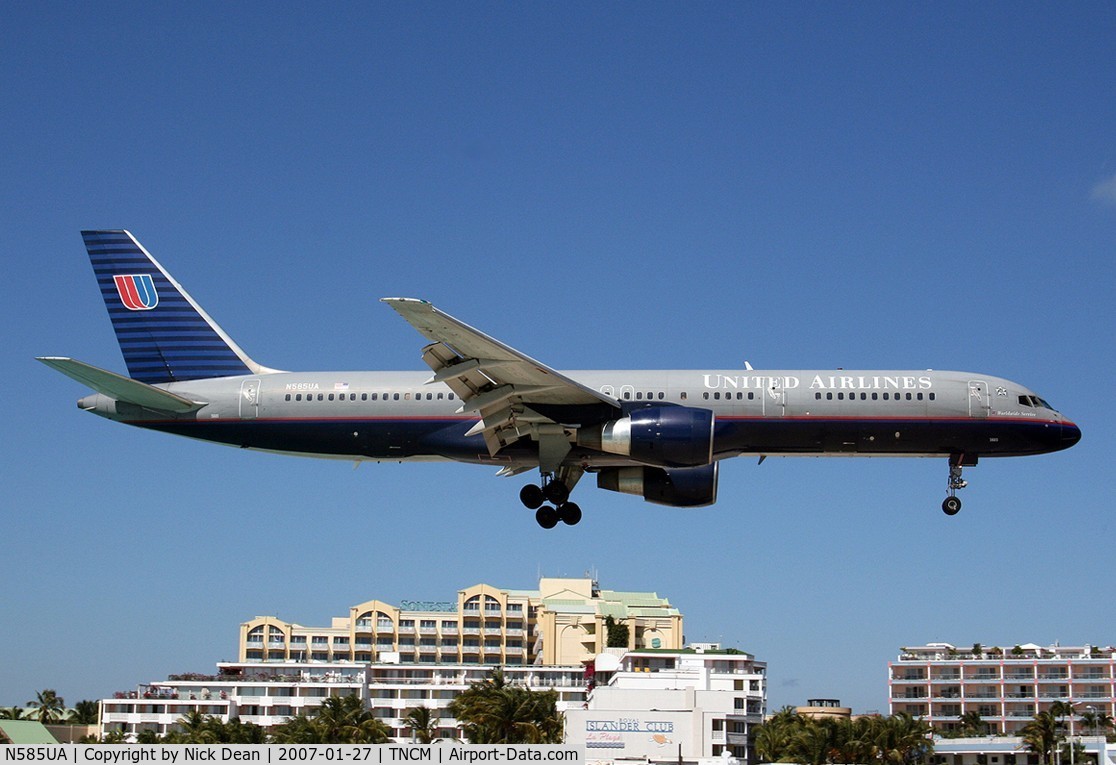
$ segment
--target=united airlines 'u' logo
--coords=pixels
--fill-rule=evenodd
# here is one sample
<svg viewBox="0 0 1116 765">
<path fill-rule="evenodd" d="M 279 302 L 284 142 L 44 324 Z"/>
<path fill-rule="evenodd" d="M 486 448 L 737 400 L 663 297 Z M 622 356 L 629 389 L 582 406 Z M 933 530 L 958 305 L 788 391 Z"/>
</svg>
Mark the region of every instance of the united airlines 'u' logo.
<svg viewBox="0 0 1116 765">
<path fill-rule="evenodd" d="M 114 275 L 114 281 L 120 297 L 125 307 L 132 311 L 150 310 L 156 307 L 158 303 L 158 297 L 151 274 L 135 274 L 133 275 Z"/>
</svg>

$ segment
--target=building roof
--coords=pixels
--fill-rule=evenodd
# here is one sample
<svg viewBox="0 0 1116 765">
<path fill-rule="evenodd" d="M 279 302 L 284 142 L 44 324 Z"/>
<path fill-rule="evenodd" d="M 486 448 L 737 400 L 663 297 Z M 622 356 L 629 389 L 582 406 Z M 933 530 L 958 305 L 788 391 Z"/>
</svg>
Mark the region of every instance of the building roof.
<svg viewBox="0 0 1116 765">
<path fill-rule="evenodd" d="M 41 722 L 26 720 L 12 720 L 0 719 L 0 731 L 14 744 L 20 745 L 39 744 L 57 744 L 58 740 L 53 736 Z"/>
</svg>

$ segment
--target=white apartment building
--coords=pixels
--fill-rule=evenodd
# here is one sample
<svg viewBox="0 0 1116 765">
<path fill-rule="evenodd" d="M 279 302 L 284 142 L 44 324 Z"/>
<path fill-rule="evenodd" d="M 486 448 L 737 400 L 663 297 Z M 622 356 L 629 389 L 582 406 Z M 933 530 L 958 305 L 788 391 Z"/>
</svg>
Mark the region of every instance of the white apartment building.
<svg viewBox="0 0 1116 765">
<path fill-rule="evenodd" d="M 766 664 L 741 651 L 721 649 L 717 644 L 700 644 L 683 651 L 634 650 L 619 656 L 604 654 L 595 661 L 595 678 L 585 709 L 571 708 L 566 711 L 566 744 L 586 748 L 587 760 L 597 762 L 626 761 L 701 763 L 712 759 L 742 763 L 756 762 L 753 745 L 756 726 L 763 722 L 766 706 Z"/>
<path fill-rule="evenodd" d="M 971 647 L 960 647 L 945 643 L 932 643 L 922 646 L 902 648 L 897 660 L 889 663 L 889 709 L 891 713 L 904 712 L 923 718 L 941 732 L 959 727 L 961 715 L 976 711 L 994 734 L 1014 735 L 1039 712 L 1047 710 L 1057 701 L 1072 703 L 1076 712 L 1066 721 L 1072 735 L 1086 735 L 1091 732 L 1082 727 L 1082 715 L 1090 710 L 1116 717 L 1116 650 L 1111 646 L 1041 646 L 1029 644 L 1004 647 L 975 644 Z"/>
<path fill-rule="evenodd" d="M 421 705 L 434 710 L 439 719 L 439 737 L 461 738 L 456 722 L 444 708 L 471 684 L 485 679 L 493 668 L 470 665 L 424 665 L 336 663 L 329 664 L 240 662 L 218 664 L 217 675 L 184 675 L 142 685 L 133 691 L 123 692 L 101 702 L 101 736 L 118 731 L 131 739 L 148 730 L 162 736 L 176 728 L 178 720 L 192 711 L 215 716 L 225 722 L 234 717 L 266 728 L 279 725 L 301 712 L 310 712 L 330 696 L 358 696 L 389 729 L 396 742 L 408 742 L 410 731 L 402 724 L 410 709 Z M 583 706 L 587 695 L 585 666 L 511 666 L 502 668 L 509 681 L 536 690 L 556 690 L 559 711 Z"/>
</svg>

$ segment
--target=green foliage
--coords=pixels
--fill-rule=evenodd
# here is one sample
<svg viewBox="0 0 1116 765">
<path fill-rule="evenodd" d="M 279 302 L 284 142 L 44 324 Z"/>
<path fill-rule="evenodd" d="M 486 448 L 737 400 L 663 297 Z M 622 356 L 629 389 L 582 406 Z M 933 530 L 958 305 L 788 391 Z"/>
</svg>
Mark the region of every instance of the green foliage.
<svg viewBox="0 0 1116 765">
<path fill-rule="evenodd" d="M 833 763 L 854 763 L 890 765 L 912 765 L 929 762 L 933 749 L 930 725 L 903 712 L 890 717 L 830 718 L 809 718 L 798 715 L 793 708 L 786 707 L 758 728 L 756 739 L 757 755 L 764 762 L 793 762 L 808 765 L 825 765 Z"/>
<path fill-rule="evenodd" d="M 1055 714 L 1049 711 L 1041 711 L 1019 731 L 1024 744 L 1028 750 L 1039 755 L 1042 763 L 1048 763 L 1054 750 L 1061 738 L 1059 722 Z"/>
<path fill-rule="evenodd" d="M 429 744 L 438 739 L 437 730 L 439 720 L 430 708 L 422 705 L 409 709 L 402 723 L 411 730 L 414 741 L 420 744 Z"/>
<path fill-rule="evenodd" d="M 99 721 L 99 705 L 97 701 L 87 700 L 81 700 L 74 706 L 73 713 L 67 721 L 72 724 L 85 725 L 96 725 Z"/>
<path fill-rule="evenodd" d="M 273 743 L 295 744 L 383 744 L 390 740 L 390 731 L 382 721 L 374 717 L 358 696 L 352 695 L 343 697 L 333 696 L 326 698 L 321 706 L 311 715 L 301 714 L 272 730 L 271 739 Z"/>
<path fill-rule="evenodd" d="M 610 615 L 605 619 L 606 634 L 606 646 L 611 648 L 615 647 L 624 648 L 628 647 L 630 636 L 629 626 L 618 622 Z"/>
<path fill-rule="evenodd" d="M 43 724 L 53 724 L 59 722 L 65 714 L 65 704 L 63 698 L 57 695 L 53 689 L 48 689 L 37 692 L 35 700 L 29 701 L 27 705 L 36 708 L 32 716 Z"/>
<path fill-rule="evenodd" d="M 557 710 L 557 695 L 556 691 L 535 692 L 521 686 L 509 684 L 501 671 L 495 670 L 486 680 L 472 684 L 449 705 L 448 710 L 457 720 L 468 742 L 478 744 L 523 744 L 562 743 L 563 718 Z"/>
</svg>

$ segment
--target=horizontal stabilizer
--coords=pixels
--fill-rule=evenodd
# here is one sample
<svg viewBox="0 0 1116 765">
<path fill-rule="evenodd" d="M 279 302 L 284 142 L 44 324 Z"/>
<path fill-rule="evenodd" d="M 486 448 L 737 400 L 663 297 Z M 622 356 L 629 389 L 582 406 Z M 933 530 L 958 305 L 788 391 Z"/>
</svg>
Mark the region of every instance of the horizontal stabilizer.
<svg viewBox="0 0 1116 765">
<path fill-rule="evenodd" d="M 197 410 L 205 406 L 205 402 L 195 402 L 151 385 L 66 357 L 36 357 L 44 364 L 108 397 L 150 409 L 176 413 L 184 413 Z"/>
</svg>

